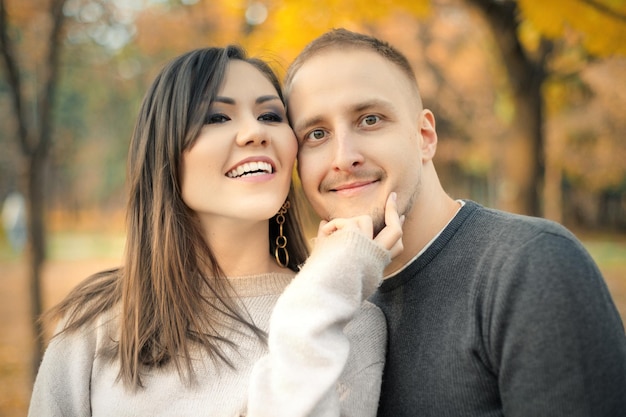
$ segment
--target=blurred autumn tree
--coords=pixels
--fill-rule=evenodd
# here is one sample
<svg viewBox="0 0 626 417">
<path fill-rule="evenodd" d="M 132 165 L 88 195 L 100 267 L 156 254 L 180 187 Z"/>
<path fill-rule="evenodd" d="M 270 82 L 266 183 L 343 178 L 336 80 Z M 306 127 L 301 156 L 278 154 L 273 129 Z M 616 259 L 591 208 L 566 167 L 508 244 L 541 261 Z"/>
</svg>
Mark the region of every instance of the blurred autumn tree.
<svg viewBox="0 0 626 417">
<path fill-rule="evenodd" d="M 42 311 L 41 277 L 42 267 L 46 257 L 46 199 L 49 195 L 49 187 L 54 184 L 50 177 L 50 158 L 59 135 L 55 132 L 56 122 L 63 122 L 61 132 L 70 132 L 76 125 L 69 116 L 74 111 L 79 114 L 83 98 L 80 94 L 66 95 L 60 100 L 58 94 L 66 41 L 72 41 L 72 37 L 88 30 L 92 39 L 105 43 L 112 44 L 123 35 L 124 25 L 119 20 L 115 6 L 110 1 L 66 0 L 0 0 L 0 67 L 2 71 L 2 107 L 7 109 L 12 117 L 2 117 L 4 131 L 11 132 L 0 139 L 5 142 L 8 136 L 14 136 L 20 153 L 17 161 L 13 161 L 16 179 L 11 186 L 17 188 L 26 197 L 27 237 L 27 263 L 29 267 L 29 280 L 32 327 L 35 341 L 32 362 L 32 372 L 36 372 L 43 352 L 42 327 L 38 319 Z M 69 113 L 60 115 L 56 112 L 58 104 L 63 109 L 72 109 Z"/>
<path fill-rule="evenodd" d="M 413 38 L 394 32 L 392 42 L 401 45 L 407 55 L 413 55 L 411 49 L 430 48 L 427 44 L 438 41 L 431 34 L 437 32 L 434 15 L 442 16 L 441 11 L 461 8 L 473 10 L 471 25 L 483 32 L 480 41 L 501 58 L 498 62 L 491 62 L 490 75 L 501 81 L 503 74 L 507 83 L 491 84 L 499 96 L 493 103 L 494 109 L 506 122 L 507 131 L 498 133 L 499 146 L 488 146 L 476 140 L 473 144 L 483 151 L 498 152 L 491 165 L 491 202 L 497 207 L 512 211 L 561 219 L 561 182 L 565 167 L 547 154 L 546 132 L 547 100 L 558 101 L 549 92 L 577 80 L 584 85 L 579 71 L 591 61 L 613 55 L 626 55 L 626 3 L 619 0 L 550 0 L 544 2 L 497 0 L 398 0 L 391 2 L 356 0 L 287 1 L 283 0 L 232 2 L 187 1 L 184 8 L 177 2 L 164 2 L 141 13 L 137 23 L 136 47 L 151 56 L 170 56 L 187 48 L 210 41 L 222 44 L 235 41 L 243 43 L 255 54 L 274 61 L 279 71 L 283 70 L 307 42 L 330 28 L 342 26 L 381 35 L 387 32 L 408 16 L 413 18 L 410 26 L 403 26 Z M 472 131 L 480 121 L 465 111 L 465 127 L 451 116 L 444 122 L 458 131 Z M 443 84 L 450 82 L 448 70 L 425 55 L 429 70 Z M 438 97 L 433 97 L 431 107 L 438 107 Z M 211 38 L 206 35 L 212 30 L 220 36 Z M 444 65 L 457 66 L 453 57 Z M 494 94 L 492 89 L 474 94 Z M 445 18 L 437 18 L 437 24 L 444 24 Z M 413 62 L 425 60 L 417 55 Z M 176 36 L 161 36 L 175 31 Z M 465 37 L 476 38 L 470 31 Z M 455 119 L 463 115 L 457 111 Z M 439 31 L 437 37 L 446 36 Z M 485 53 L 482 58 L 490 60 Z M 451 105 L 448 100 L 443 107 Z M 446 115 L 438 113 L 439 119 Z"/>
<path fill-rule="evenodd" d="M 542 215 L 545 153 L 545 99 L 542 89 L 552 74 L 552 62 L 562 54 L 578 53 L 580 60 L 613 55 L 626 55 L 626 2 L 619 0 L 548 0 L 540 2 L 528 0 L 423 0 L 384 2 L 374 2 L 363 0 L 349 0 L 285 1 L 268 1 L 268 18 L 262 29 L 254 32 L 249 40 L 251 46 L 257 49 L 266 48 L 281 52 L 288 63 L 306 43 L 329 28 L 342 26 L 374 33 L 388 20 L 399 13 L 406 13 L 424 20 L 431 9 L 465 4 L 477 10 L 492 33 L 492 39 L 501 57 L 501 64 L 506 70 L 513 109 L 511 134 L 506 138 L 506 145 L 501 148 L 499 174 L 500 181 L 496 201 L 497 207 L 527 214 Z M 548 206 L 549 217 L 558 217 L 559 207 Z M 563 41 L 576 39 L 573 45 Z"/>
<path fill-rule="evenodd" d="M 58 80 L 60 51 L 62 43 L 64 16 L 62 11 L 64 0 L 52 0 L 43 8 L 36 2 L 25 1 L 15 2 L 0 0 L 0 53 L 6 79 L 6 86 L 12 103 L 11 110 L 14 116 L 16 136 L 23 159 L 22 171 L 24 184 L 18 184 L 26 197 L 28 234 L 28 252 L 30 271 L 31 312 L 35 339 L 39 340 L 42 329 L 38 319 L 41 309 L 40 275 L 45 256 L 44 197 L 44 175 L 52 143 L 52 103 L 55 97 Z M 42 344 L 37 342 L 32 364 L 36 370 L 42 353 Z M 43 36 L 48 42 L 42 42 Z"/>
<path fill-rule="evenodd" d="M 556 167 L 547 165 L 554 161 L 546 159 L 546 148 L 545 121 L 547 116 L 544 89 L 547 81 L 552 81 L 560 75 L 554 64 L 562 60 L 564 56 L 578 55 L 579 63 L 591 56 L 600 57 L 626 54 L 626 2 L 609 0 L 581 0 L 575 1 L 553 0 L 538 2 L 527 0 L 512 1 L 466 0 L 480 10 L 492 31 L 507 70 L 516 108 L 515 127 L 519 135 L 509 138 L 507 145 L 505 177 L 520 190 L 514 194 L 511 205 L 503 204 L 504 208 L 561 220 L 560 193 L 560 177 L 543 177 L 546 166 L 553 173 Z"/>
</svg>

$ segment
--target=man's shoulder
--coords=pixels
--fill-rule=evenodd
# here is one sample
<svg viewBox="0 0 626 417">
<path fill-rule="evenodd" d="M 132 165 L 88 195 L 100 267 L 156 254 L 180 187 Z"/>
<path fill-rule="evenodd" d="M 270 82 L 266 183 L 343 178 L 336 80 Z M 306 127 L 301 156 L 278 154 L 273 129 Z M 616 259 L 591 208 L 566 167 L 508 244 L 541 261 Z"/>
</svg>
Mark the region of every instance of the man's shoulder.
<svg viewBox="0 0 626 417">
<path fill-rule="evenodd" d="M 490 235 L 494 237 L 505 238 L 511 240 L 524 240 L 532 238 L 542 234 L 557 236 L 568 239 L 577 240 L 577 238 L 564 226 L 554 221 L 545 218 L 537 217 L 514 213 L 492 208 L 486 207 L 467 199 L 466 206 L 470 211 L 465 222 L 469 225 L 475 225 L 472 229 L 472 233 L 477 233 L 482 232 Z"/>
<path fill-rule="evenodd" d="M 485 262 L 494 267 L 498 265 L 526 270 L 531 266 L 536 270 L 541 269 L 547 274 L 555 278 L 558 271 L 562 271 L 563 264 L 576 265 L 583 278 L 587 274 L 597 274 L 595 263 L 581 241 L 563 225 L 548 219 L 517 214 L 479 206 L 472 215 L 473 219 L 468 218 L 467 224 L 459 229 L 458 238 L 454 245 L 454 250 L 472 254 L 480 259 L 475 265 L 483 265 L 479 262 Z"/>
</svg>

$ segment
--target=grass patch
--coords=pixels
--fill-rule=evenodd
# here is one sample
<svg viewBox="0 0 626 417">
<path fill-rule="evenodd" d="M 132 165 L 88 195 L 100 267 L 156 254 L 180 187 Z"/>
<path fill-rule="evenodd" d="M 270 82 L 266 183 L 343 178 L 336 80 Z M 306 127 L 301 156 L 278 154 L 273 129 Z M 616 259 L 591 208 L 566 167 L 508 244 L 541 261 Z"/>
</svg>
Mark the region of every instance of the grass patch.
<svg viewBox="0 0 626 417">
<path fill-rule="evenodd" d="M 604 267 L 613 267 L 622 265 L 626 267 L 626 241 L 604 240 L 586 240 L 582 242 L 599 266 Z"/>
<path fill-rule="evenodd" d="M 48 250 L 49 259 L 60 260 L 108 259 L 122 259 L 125 241 L 125 236 L 117 234 L 108 234 L 91 232 L 71 233 L 60 232 L 49 235 Z"/>
<path fill-rule="evenodd" d="M 47 234 L 47 260 L 68 260 L 107 259 L 122 259 L 125 242 L 125 236 L 121 234 L 115 234 L 99 232 L 56 232 Z M 22 258 L 24 251 L 18 252 L 11 247 L 8 241 L 4 236 L 0 236 L 0 262 L 13 262 Z"/>
</svg>

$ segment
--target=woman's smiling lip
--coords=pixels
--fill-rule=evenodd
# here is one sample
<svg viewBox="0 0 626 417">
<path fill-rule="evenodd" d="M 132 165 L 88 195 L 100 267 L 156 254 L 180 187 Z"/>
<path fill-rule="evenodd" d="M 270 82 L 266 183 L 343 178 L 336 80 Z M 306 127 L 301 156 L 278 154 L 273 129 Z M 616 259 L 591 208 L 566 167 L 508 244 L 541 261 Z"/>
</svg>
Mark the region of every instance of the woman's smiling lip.
<svg viewBox="0 0 626 417">
<path fill-rule="evenodd" d="M 239 179 L 251 177 L 256 177 L 272 175 L 276 172 L 276 165 L 272 158 L 265 156 L 251 156 L 240 161 L 227 170 L 225 175 L 229 178 L 235 179 Z M 254 175 L 249 173 L 253 171 L 257 171 Z"/>
</svg>

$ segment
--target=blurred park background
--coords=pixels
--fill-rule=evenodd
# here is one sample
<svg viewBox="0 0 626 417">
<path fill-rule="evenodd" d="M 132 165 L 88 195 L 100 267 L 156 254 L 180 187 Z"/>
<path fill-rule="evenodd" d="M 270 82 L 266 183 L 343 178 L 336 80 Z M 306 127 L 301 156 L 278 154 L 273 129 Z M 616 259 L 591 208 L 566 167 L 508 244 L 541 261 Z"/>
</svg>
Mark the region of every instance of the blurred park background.
<svg viewBox="0 0 626 417">
<path fill-rule="evenodd" d="M 455 198 L 469 198 L 489 206 L 520 213 L 546 217 L 563 223 L 581 238 L 603 272 L 622 317 L 626 319 L 626 0 L 299 0 L 0 0 L 0 201 L 3 205 L 3 226 L 0 230 L 0 416 L 25 416 L 34 375 L 45 341 L 33 336 L 42 330 L 33 318 L 68 292 L 79 280 L 96 271 L 119 264 L 124 246 L 125 167 L 127 146 L 138 107 L 149 82 L 166 61 L 187 50 L 208 45 L 242 44 L 251 54 L 268 60 L 281 75 L 300 49 L 314 37 L 333 27 L 344 27 L 373 34 L 386 39 L 406 54 L 414 65 L 426 107 L 436 112 L 439 141 L 436 163 L 445 186 Z"/>
</svg>

